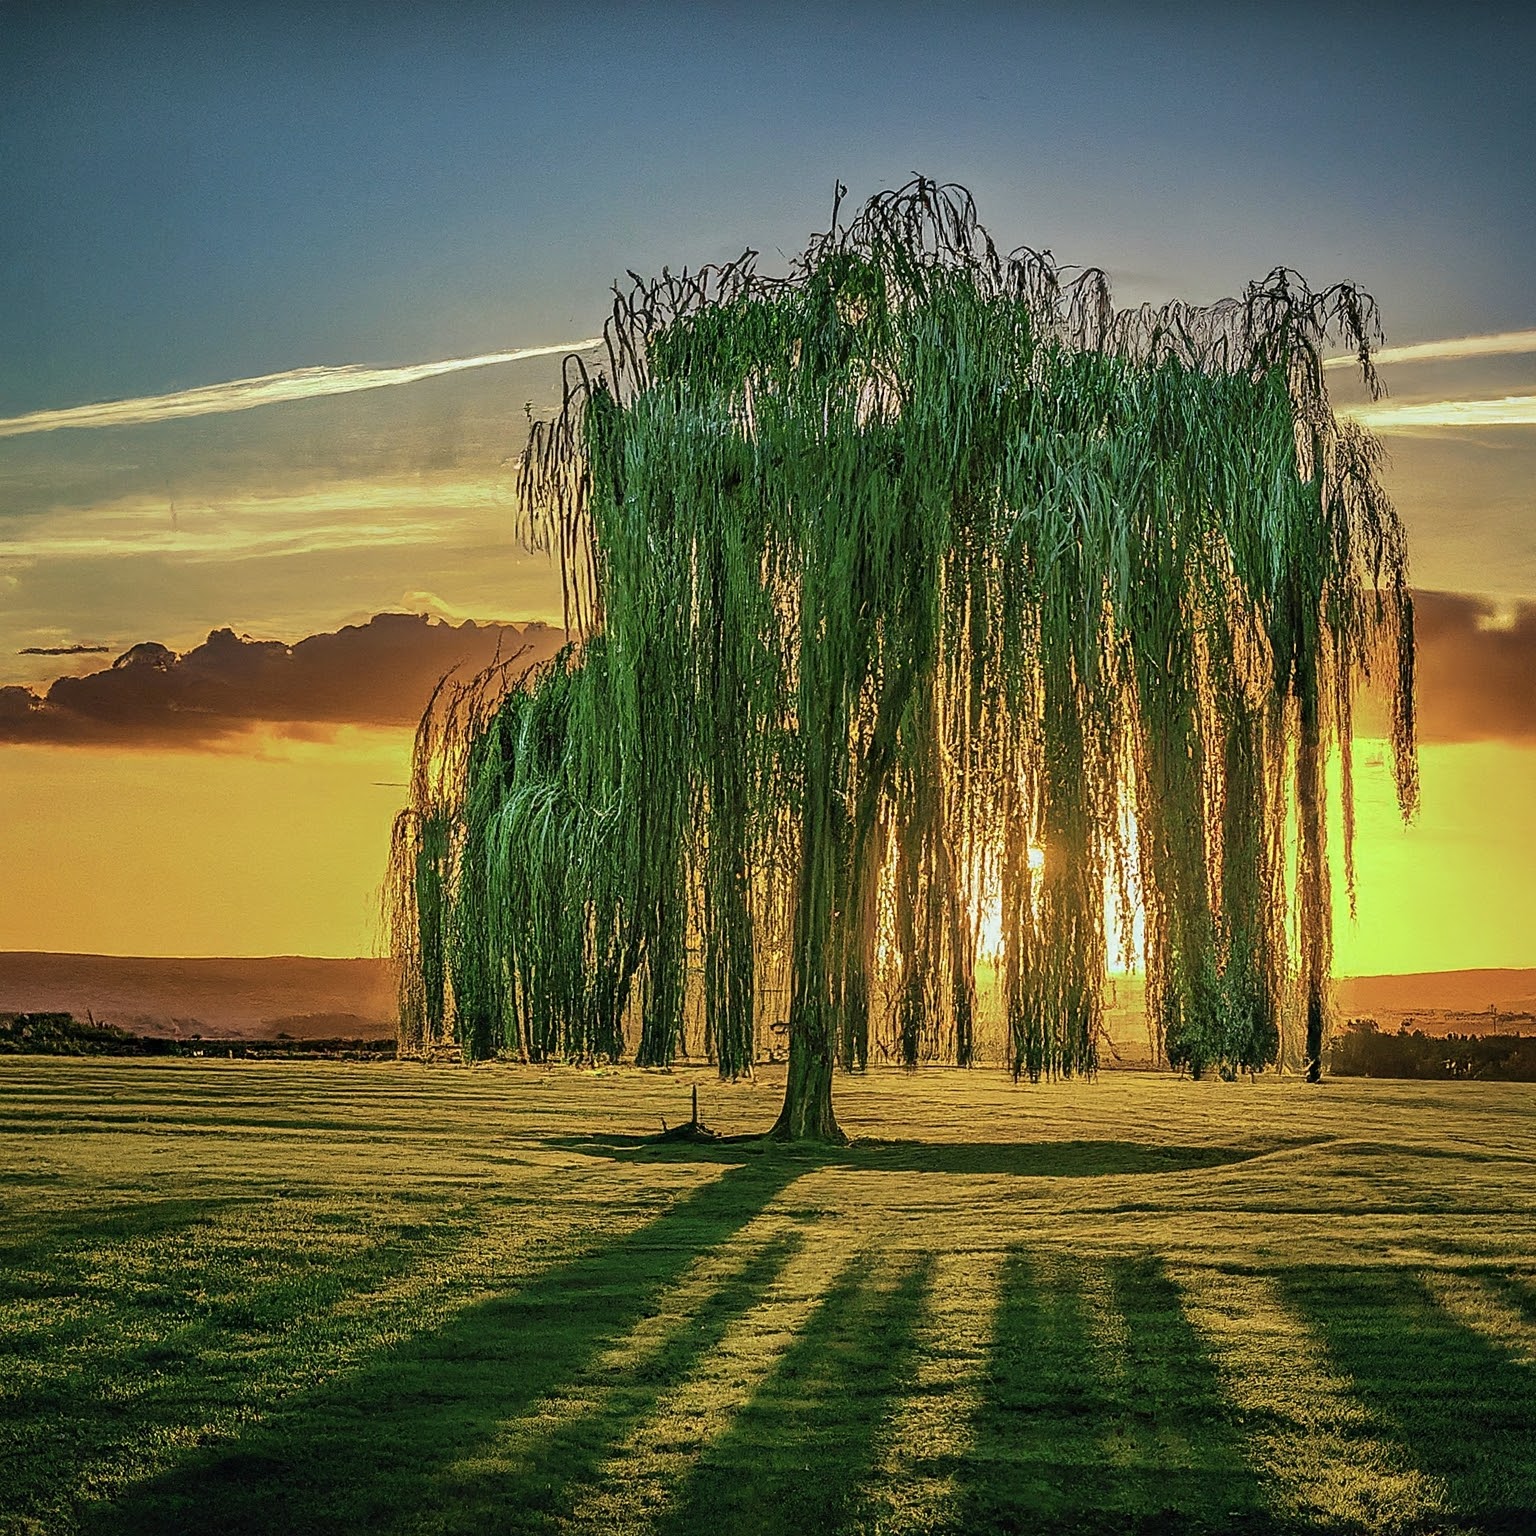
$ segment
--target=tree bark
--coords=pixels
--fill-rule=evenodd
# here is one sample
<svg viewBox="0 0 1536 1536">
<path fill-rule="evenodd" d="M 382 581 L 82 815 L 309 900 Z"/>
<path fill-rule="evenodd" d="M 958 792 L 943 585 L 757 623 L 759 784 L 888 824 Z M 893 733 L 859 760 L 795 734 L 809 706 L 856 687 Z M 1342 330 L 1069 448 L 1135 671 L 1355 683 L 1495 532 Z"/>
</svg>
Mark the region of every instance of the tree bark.
<svg viewBox="0 0 1536 1536">
<path fill-rule="evenodd" d="M 1330 954 L 1330 917 L 1321 731 L 1316 673 L 1305 657 L 1298 658 L 1299 736 L 1297 755 L 1297 811 L 1301 844 L 1298 873 L 1300 969 L 1305 1008 L 1304 1072 L 1308 1082 L 1320 1083 Z"/>
<path fill-rule="evenodd" d="M 842 1001 L 841 930 L 846 926 L 850 898 L 849 827 L 833 788 L 832 751 L 813 753 L 808 768 L 808 782 L 802 814 L 801 864 L 794 922 L 794 964 L 789 1019 L 789 1064 L 783 1108 L 770 1136 L 778 1140 L 845 1143 L 832 1109 L 832 1085 Z M 841 740 L 844 732 L 823 729 L 812 737 L 820 745 Z"/>
<path fill-rule="evenodd" d="M 809 1141 L 844 1145 L 848 1140 L 837 1123 L 833 1109 L 834 1033 L 829 1019 L 802 1016 L 791 1020 L 789 1060 L 784 1106 L 769 1136 L 781 1141 Z M 813 1006 L 811 1014 L 821 1012 Z"/>
</svg>

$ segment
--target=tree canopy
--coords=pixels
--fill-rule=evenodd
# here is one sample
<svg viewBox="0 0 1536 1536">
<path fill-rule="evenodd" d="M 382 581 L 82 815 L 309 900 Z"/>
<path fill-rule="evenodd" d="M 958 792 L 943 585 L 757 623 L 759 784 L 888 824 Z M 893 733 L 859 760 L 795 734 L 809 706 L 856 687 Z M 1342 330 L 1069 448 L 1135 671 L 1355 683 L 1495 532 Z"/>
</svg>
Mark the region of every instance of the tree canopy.
<svg viewBox="0 0 1536 1536">
<path fill-rule="evenodd" d="M 1015 1075 L 1091 1073 L 1111 946 L 1144 951 L 1150 1024 L 1169 1062 L 1195 1072 L 1272 1064 L 1292 1018 L 1310 1071 L 1319 1064 L 1331 948 L 1327 762 L 1336 753 L 1345 863 L 1352 900 L 1352 703 L 1369 675 L 1389 696 L 1397 793 L 1405 816 L 1415 807 L 1412 613 L 1402 528 L 1379 483 L 1377 442 L 1331 410 L 1321 363 L 1330 343 L 1351 349 L 1374 391 L 1375 302 L 1350 282 L 1317 291 L 1283 268 L 1221 303 L 1116 309 L 1102 270 L 1064 271 L 1041 251 L 997 252 L 965 190 L 920 179 L 833 220 L 779 278 L 759 273 L 754 255 L 617 289 L 602 372 L 568 359 L 562 409 L 533 428 L 518 474 L 523 539 L 559 557 L 572 643 L 555 662 L 520 678 L 514 665 L 439 693 L 419 732 L 411 803 L 395 825 L 390 903 L 407 1044 L 455 1037 L 466 1053 L 670 1062 L 685 1045 L 733 1075 L 750 1069 L 773 1025 L 787 1027 L 790 1067 L 781 1135 L 834 1137 L 833 1065 L 977 1059 L 989 1028 Z"/>
</svg>

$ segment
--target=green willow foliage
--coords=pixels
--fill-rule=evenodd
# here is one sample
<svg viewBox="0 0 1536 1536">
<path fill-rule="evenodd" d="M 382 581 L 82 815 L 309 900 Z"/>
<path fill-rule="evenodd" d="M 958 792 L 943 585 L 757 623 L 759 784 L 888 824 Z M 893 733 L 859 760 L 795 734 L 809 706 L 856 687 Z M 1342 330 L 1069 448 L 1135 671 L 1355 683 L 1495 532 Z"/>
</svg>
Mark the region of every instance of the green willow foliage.
<svg viewBox="0 0 1536 1536">
<path fill-rule="evenodd" d="M 1351 700 L 1369 672 L 1391 693 L 1398 795 L 1405 816 L 1415 807 L 1412 617 L 1401 526 L 1378 484 L 1376 442 L 1330 410 L 1320 362 L 1325 341 L 1352 347 L 1373 390 L 1374 301 L 1348 283 L 1317 292 L 1283 268 L 1220 304 L 1116 310 L 1098 269 L 1067 279 L 1045 254 L 996 252 L 964 190 L 918 179 L 813 239 L 784 279 L 760 276 L 751 253 L 725 267 L 631 282 L 608 321 L 609 368 L 593 377 L 571 359 L 562 412 L 534 428 L 519 473 L 525 541 L 559 555 L 574 643 L 554 662 L 504 692 L 511 673 L 439 696 L 423 724 L 410 807 L 396 825 L 391 896 L 406 1042 L 547 1057 L 673 1059 L 693 1017 L 723 1074 L 747 1071 L 775 1018 L 788 1023 L 792 1084 L 782 1132 L 831 1135 L 831 1065 L 976 1055 L 982 914 L 995 913 L 999 1006 L 1012 1070 L 1032 1077 L 1094 1070 L 1111 892 L 1122 932 L 1143 912 L 1150 1018 L 1169 1061 L 1192 1070 L 1258 1068 L 1276 1060 L 1287 1009 L 1305 1018 L 1304 1060 L 1318 1065 L 1330 958 L 1325 763 L 1338 750 L 1349 842 Z"/>
</svg>

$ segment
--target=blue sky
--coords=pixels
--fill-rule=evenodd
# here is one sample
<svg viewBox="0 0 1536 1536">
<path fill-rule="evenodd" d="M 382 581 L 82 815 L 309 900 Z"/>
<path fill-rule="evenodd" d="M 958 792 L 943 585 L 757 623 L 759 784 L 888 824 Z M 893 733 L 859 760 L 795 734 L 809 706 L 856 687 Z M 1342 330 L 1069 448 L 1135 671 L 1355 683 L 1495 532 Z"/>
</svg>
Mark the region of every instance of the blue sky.
<svg viewBox="0 0 1536 1536">
<path fill-rule="evenodd" d="M 0 268 L 0 411 L 6 414 L 320 363 L 405 361 L 588 335 L 609 282 L 624 271 L 735 255 L 744 244 L 791 253 L 824 218 L 836 177 L 859 197 L 918 171 L 970 185 L 1002 242 L 1050 246 L 1061 260 L 1108 265 L 1125 294 L 1214 298 L 1283 261 L 1321 280 L 1352 275 L 1378 294 L 1396 341 L 1532 324 L 1529 276 L 1536 224 L 1530 181 L 1536 24 L 1524 7 L 992 6 L 601 5 L 84 5 L 12 3 L 0 8 Z"/>
<path fill-rule="evenodd" d="M 970 185 L 1000 244 L 1051 247 L 1059 261 L 1106 266 L 1122 300 L 1217 297 L 1283 263 L 1322 283 L 1349 276 L 1377 294 L 1392 343 L 1536 328 L 1529 253 L 1536 248 L 1536 25 L 1523 7 L 1093 6 L 552 5 L 8 4 L 0 24 L 0 418 L 321 365 L 401 365 L 590 336 L 600 326 L 615 277 L 760 250 L 773 267 L 825 223 L 838 178 L 855 201 L 916 171 Z M 281 497 L 441 467 L 455 485 L 487 480 L 520 445 L 523 402 L 550 398 L 556 371 L 545 362 L 411 387 L 394 398 L 279 406 L 240 420 L 0 440 L 0 536 L 16 543 L 12 612 L 30 637 L 103 613 L 114 641 L 145 625 L 173 644 L 193 641 L 220 619 L 291 635 L 428 586 L 377 572 L 379 539 L 357 541 L 357 569 L 338 569 L 339 536 L 318 529 L 307 499 L 285 515 Z M 1501 428 L 1474 441 L 1402 437 L 1395 481 L 1425 585 L 1536 596 L 1536 537 L 1528 529 L 1531 433 Z M 253 590 L 249 538 L 232 540 L 245 569 L 218 571 L 210 538 L 185 553 L 199 567 L 181 582 L 160 529 L 145 543 L 132 516 L 113 525 L 142 580 L 81 565 L 101 550 L 100 506 L 162 506 L 166 530 L 252 496 L 279 535 L 288 514 L 327 546 L 282 574 L 285 598 L 227 606 L 229 587 Z M 479 610 L 503 586 L 502 618 L 541 616 L 540 573 L 501 545 L 505 518 L 460 541 L 450 516 L 429 573 L 448 607 Z M 1400 402 L 1536 395 L 1536 362 L 1526 353 L 1389 371 Z M 36 555 L 94 528 L 65 570 Z M 168 584 L 185 591 L 184 612 L 157 596 Z"/>
</svg>

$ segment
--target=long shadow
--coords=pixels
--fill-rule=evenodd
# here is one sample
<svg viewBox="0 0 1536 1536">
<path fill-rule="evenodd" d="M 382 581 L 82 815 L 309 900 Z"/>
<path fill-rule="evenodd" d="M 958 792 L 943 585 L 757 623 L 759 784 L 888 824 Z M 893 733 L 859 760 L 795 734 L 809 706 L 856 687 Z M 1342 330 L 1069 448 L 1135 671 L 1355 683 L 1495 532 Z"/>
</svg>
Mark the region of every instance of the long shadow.
<svg viewBox="0 0 1536 1536">
<path fill-rule="evenodd" d="M 11 1322 L 0 1339 L 0 1360 L 7 1354 L 42 1356 L 88 1345 L 84 1365 L 96 1384 L 115 1373 L 139 1373 L 181 1363 L 218 1367 L 223 1356 L 250 1351 L 253 1341 L 285 1332 L 296 1321 L 401 1275 L 423 1256 L 408 1241 L 423 1231 L 442 1232 L 447 1225 L 439 1215 L 435 1228 L 397 1218 L 381 1225 L 370 1243 L 296 1260 L 286 1253 L 280 1266 L 271 1265 L 285 1234 L 258 1227 L 219 1233 L 214 1218 L 227 1208 L 251 1207 L 250 1200 L 159 1200 L 71 1228 L 68 1237 L 0 1254 L 0 1308 L 30 1304 L 28 1324 Z M 12 1396 L 24 1414 L 56 1409 L 84 1418 L 97 1403 L 87 1401 L 82 1382 L 61 1378 L 51 1394 Z M 470 1240 L 471 1230 L 458 1228 L 456 1241 Z M 153 1337 L 146 1337 L 144 1323 L 153 1319 Z M 213 1231 L 221 1241 L 199 1241 Z M 39 1303 L 59 1303 L 46 1312 Z"/>
<path fill-rule="evenodd" d="M 109 1345 L 123 1314 L 152 1313 L 162 1325 L 162 1338 L 131 1354 L 160 1350 L 170 1334 L 207 1335 L 209 1347 L 217 1348 L 219 1334 L 277 1333 L 292 1319 L 292 1299 L 321 1306 L 359 1288 L 384 1281 L 408 1265 L 415 1255 L 400 1241 L 445 1229 L 440 1211 L 419 1223 L 405 1218 L 425 1199 L 411 1194 L 396 1198 L 399 1207 L 370 1246 L 324 1257 L 322 1264 L 289 1264 L 290 1275 L 255 1282 L 240 1266 L 258 1250 L 267 1259 L 283 1237 L 255 1222 L 237 1229 L 218 1220 L 227 1212 L 256 1210 L 250 1197 L 204 1197 L 151 1200 L 55 1225 L 31 1243 L 0 1244 L 0 1308 L 29 1305 L 35 1319 L 28 1325 L 11 1324 L 0 1338 L 0 1354 L 62 1349 L 89 1337 L 93 1369 L 114 1357 Z M 136 1272 L 126 1298 L 122 1295 L 125 1260 L 146 1266 L 154 1258 L 155 1277 Z M 317 1220 L 335 1225 L 333 1213 L 323 1212 Z M 40 1304 L 59 1302 L 50 1315 Z M 82 1301 L 86 1307 L 79 1313 L 69 1304 Z"/>
<path fill-rule="evenodd" d="M 622 1135 L 585 1135 L 547 1138 L 548 1145 L 591 1155 L 637 1162 L 736 1162 L 760 1154 L 798 1157 L 806 1168 L 847 1168 L 852 1170 L 1066 1178 L 1161 1174 L 1239 1164 L 1278 1151 L 1309 1145 L 1328 1138 L 1272 1138 L 1231 1145 L 1174 1145 L 1106 1140 L 1054 1141 L 1026 1143 L 962 1143 L 883 1140 L 863 1140 L 846 1147 L 805 1146 L 782 1149 L 761 1137 L 723 1137 L 716 1141 L 672 1142 Z"/>
<path fill-rule="evenodd" d="M 128 1245 L 143 1247 L 185 1240 L 237 1202 L 226 1198 L 163 1198 L 103 1211 L 98 1208 L 56 1216 L 28 1239 L 0 1241 L 0 1313 L 7 1321 L 0 1338 L 0 1370 L 7 1356 L 37 1358 L 98 1334 L 104 1309 L 109 1310 L 115 1298 L 108 1282 L 91 1272 L 93 1260 L 101 1249 L 116 1250 L 115 1257 Z M 11 1402 L 22 1415 L 39 1410 L 24 1394 L 12 1394 Z"/>
<path fill-rule="evenodd" d="M 698 1255 L 728 1240 L 804 1169 L 792 1160 L 767 1159 L 727 1169 L 644 1227 L 488 1300 L 467 1306 L 438 1328 L 412 1336 L 336 1382 L 289 1399 L 234 1443 L 196 1454 L 164 1474 L 84 1512 L 83 1530 L 101 1533 L 328 1533 L 414 1528 L 451 1529 L 441 1503 L 449 1469 L 493 1444 L 502 1425 L 525 1415 L 555 1388 L 578 1377 L 602 1348 L 660 1306 L 663 1295 Z M 496 1509 L 479 1506 L 478 1533 L 520 1529 L 521 1487 L 507 1486 Z"/>
<path fill-rule="evenodd" d="M 88 1249 L 98 1245 L 158 1237 L 180 1228 L 192 1226 L 235 1202 L 230 1199 L 200 1196 L 136 1199 L 129 1205 L 93 1206 L 74 1211 L 43 1213 L 44 1227 L 34 1227 L 24 1235 L 0 1237 L 0 1291 L 11 1295 L 13 1271 L 26 1267 L 49 1273 L 71 1249 Z M 36 1222 L 37 1214 L 28 1210 L 28 1222 Z"/>
<path fill-rule="evenodd" d="M 738 1410 L 724 1436 L 701 1453 L 659 1525 L 663 1536 L 708 1536 L 751 1532 L 755 1536 L 797 1536 L 865 1529 L 862 1492 L 872 1478 L 880 1448 L 879 1433 L 910 1380 L 917 1322 L 931 1273 L 931 1263 L 913 1263 L 891 1288 L 877 1284 L 878 1257 L 864 1254 L 842 1272 L 798 1336 L 751 1399 Z"/>
<path fill-rule="evenodd" d="M 261 1138 L 285 1131 L 344 1138 L 349 1137 L 387 1138 L 402 1135 L 401 1128 L 386 1117 L 268 1114 L 259 1106 L 236 1108 L 225 1113 L 209 1112 L 200 1105 L 194 1110 L 183 1110 L 178 1104 L 162 1102 L 150 1108 L 135 1105 L 124 1108 L 95 1108 L 68 1112 L 67 1126 L 81 1135 L 116 1129 L 151 1133 L 160 1137 L 203 1137 L 209 1132 L 249 1134 Z M 36 1133 L 42 1126 L 54 1131 L 61 1117 L 41 1110 L 34 1113 L 0 1114 L 0 1135 L 23 1135 Z"/>
<path fill-rule="evenodd" d="M 48 1264 L 41 1277 L 8 1269 L 0 1286 L 0 1374 L 7 1386 L 0 1415 L 0 1509 L 50 1530 L 81 1479 L 121 1459 L 126 1436 L 142 1445 L 175 1440 L 214 1415 L 244 1408 L 256 1392 L 274 1396 L 283 1377 L 314 1370 L 304 1345 L 332 1337 L 329 1309 L 401 1276 L 425 1256 L 415 1247 L 390 1240 L 297 1256 L 278 1254 L 283 1235 L 266 1230 L 243 1242 L 231 1232 L 205 1242 L 210 1216 L 236 1201 L 161 1201 L 92 1222 L 70 1224 L 72 1241 L 44 1246 L 29 1262 Z"/>
<path fill-rule="evenodd" d="M 1306 1267 L 1284 1271 L 1278 1278 L 1286 1294 L 1325 1345 L 1331 1360 L 1384 1431 L 1401 1444 L 1412 1464 L 1446 1482 L 1449 1517 L 1436 1517 L 1432 1530 L 1522 1534 L 1536 1531 L 1536 1373 L 1445 1312 L 1417 1275 L 1396 1269 Z"/>
<path fill-rule="evenodd" d="M 1499 1273 L 1483 1273 L 1479 1278 L 1486 1284 L 1490 1286 L 1529 1323 L 1536 1327 L 1536 1276 Z"/>
<path fill-rule="evenodd" d="M 484 1470 L 453 1470 L 439 1484 L 441 1532 L 547 1531 L 572 1514 L 582 1495 L 596 1483 L 601 1468 L 619 1449 L 628 1436 L 653 1414 L 665 1393 L 720 1344 L 731 1325 L 757 1303 L 795 1246 L 793 1240 L 779 1239 L 764 1246 L 651 1353 L 633 1362 L 619 1378 L 603 1380 L 604 1400 L 601 1412 L 580 1414 L 540 1434 L 536 1425 L 513 1463 Z M 509 1481 L 515 1481 L 515 1506 L 509 1510 Z"/>
<path fill-rule="evenodd" d="M 1244 1455 L 1242 1437 L 1221 1390 L 1215 1366 L 1181 1308 L 1176 1290 L 1158 1259 L 1114 1260 L 1095 1269 L 1066 1259 L 1045 1260 L 1014 1249 L 1004 1270 L 991 1356 L 970 1454 L 957 1470 L 959 1496 L 955 1530 L 1085 1536 L 1089 1533 L 1276 1533 L 1288 1528 L 1266 1508 L 1263 1491 Z"/>
</svg>

